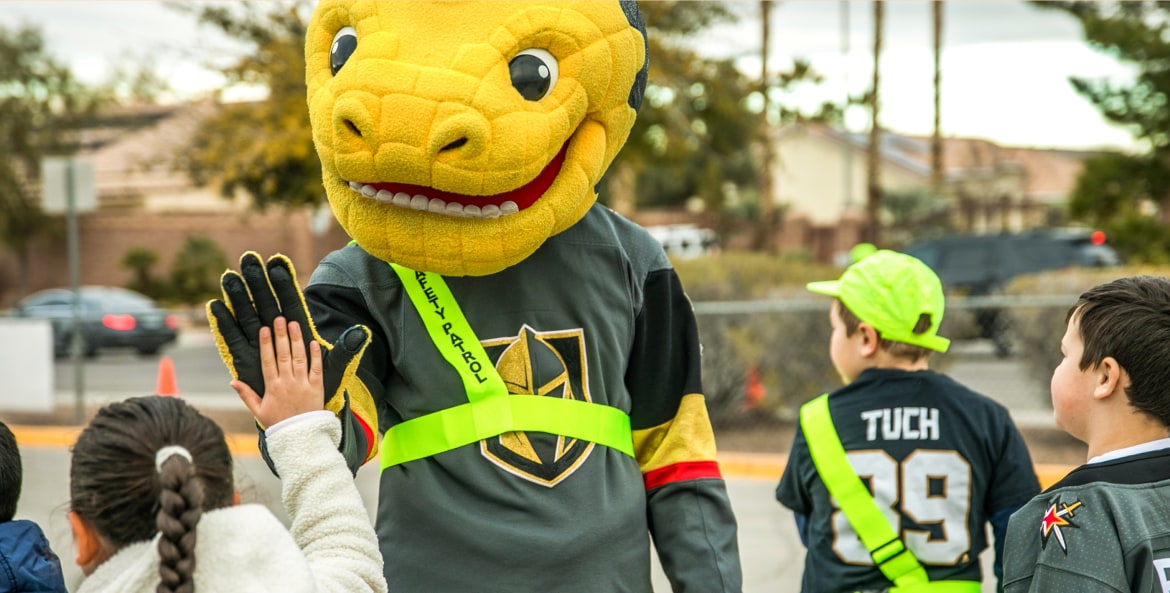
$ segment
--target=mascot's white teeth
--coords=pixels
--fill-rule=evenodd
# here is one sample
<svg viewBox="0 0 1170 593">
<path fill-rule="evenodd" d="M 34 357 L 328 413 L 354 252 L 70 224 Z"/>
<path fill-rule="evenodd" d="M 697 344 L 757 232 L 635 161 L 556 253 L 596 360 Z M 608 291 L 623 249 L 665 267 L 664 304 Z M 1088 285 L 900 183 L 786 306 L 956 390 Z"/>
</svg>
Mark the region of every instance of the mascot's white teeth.
<svg viewBox="0 0 1170 593">
<path fill-rule="evenodd" d="M 386 190 L 379 190 L 370 185 L 351 181 L 347 184 L 355 192 L 379 202 L 420 211 L 426 211 L 460 217 L 490 219 L 517 213 L 520 209 L 514 201 L 505 201 L 501 206 L 489 205 L 482 207 L 472 205 L 464 206 L 455 202 L 445 202 L 441 199 L 431 198 L 421 194 L 410 195 L 404 192 L 393 193 Z"/>
</svg>

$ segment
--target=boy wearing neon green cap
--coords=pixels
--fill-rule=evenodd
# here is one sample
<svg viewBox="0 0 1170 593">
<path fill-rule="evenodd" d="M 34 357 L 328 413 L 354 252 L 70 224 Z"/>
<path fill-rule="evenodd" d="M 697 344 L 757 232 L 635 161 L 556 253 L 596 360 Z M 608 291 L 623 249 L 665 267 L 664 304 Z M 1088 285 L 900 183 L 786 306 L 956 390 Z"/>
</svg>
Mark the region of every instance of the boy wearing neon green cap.
<svg viewBox="0 0 1170 593">
<path fill-rule="evenodd" d="M 986 524 L 994 534 L 996 577 L 1001 577 L 1003 539 L 1009 516 L 1040 491 L 1026 444 L 1003 406 L 928 368 L 930 353 L 947 351 L 949 340 L 937 334 L 946 303 L 939 279 L 924 263 L 908 255 L 880 249 L 854 262 L 838 280 L 809 283 L 808 290 L 832 297 L 830 356 L 846 386 L 806 404 L 776 495 L 781 504 L 793 510 L 802 542 L 807 546 L 802 593 L 826 593 L 865 591 L 979 593 L 982 576 L 979 555 L 987 546 Z"/>
</svg>

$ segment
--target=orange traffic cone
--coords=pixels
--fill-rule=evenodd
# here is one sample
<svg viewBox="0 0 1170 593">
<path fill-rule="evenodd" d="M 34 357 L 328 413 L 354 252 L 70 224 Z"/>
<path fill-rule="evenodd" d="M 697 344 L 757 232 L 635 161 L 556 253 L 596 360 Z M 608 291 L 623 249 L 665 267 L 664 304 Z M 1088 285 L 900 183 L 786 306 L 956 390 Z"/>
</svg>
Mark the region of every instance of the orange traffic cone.
<svg viewBox="0 0 1170 593">
<path fill-rule="evenodd" d="M 174 366 L 172 359 L 166 355 L 160 358 L 156 388 L 155 393 L 161 396 L 179 396 Z"/>
<path fill-rule="evenodd" d="M 766 388 L 761 380 L 757 364 L 751 364 L 747 370 L 747 375 L 745 379 L 745 397 L 742 406 L 743 411 L 757 408 L 766 397 Z"/>
</svg>

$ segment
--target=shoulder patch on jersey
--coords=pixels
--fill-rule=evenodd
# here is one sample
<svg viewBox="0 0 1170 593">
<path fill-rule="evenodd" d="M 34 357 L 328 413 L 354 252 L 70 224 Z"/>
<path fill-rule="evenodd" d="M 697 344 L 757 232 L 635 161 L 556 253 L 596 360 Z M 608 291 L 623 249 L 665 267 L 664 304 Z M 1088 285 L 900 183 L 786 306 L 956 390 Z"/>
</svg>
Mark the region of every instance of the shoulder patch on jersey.
<svg viewBox="0 0 1170 593">
<path fill-rule="evenodd" d="M 1072 520 L 1076 511 L 1082 507 L 1082 502 L 1077 500 L 1068 505 L 1057 498 L 1048 508 L 1041 521 L 1041 529 L 1042 549 L 1046 548 L 1050 539 L 1054 536 L 1063 552 L 1067 555 L 1068 545 L 1063 528 L 1080 528 Z"/>
</svg>

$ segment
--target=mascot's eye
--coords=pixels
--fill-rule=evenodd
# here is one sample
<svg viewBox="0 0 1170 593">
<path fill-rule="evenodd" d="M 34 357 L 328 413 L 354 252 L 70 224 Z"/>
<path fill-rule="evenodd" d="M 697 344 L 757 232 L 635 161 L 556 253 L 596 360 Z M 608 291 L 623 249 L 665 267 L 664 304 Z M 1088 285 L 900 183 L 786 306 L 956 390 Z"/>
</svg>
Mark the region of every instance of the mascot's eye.
<svg viewBox="0 0 1170 593">
<path fill-rule="evenodd" d="M 548 51 L 541 49 L 528 49 L 519 52 L 509 65 L 510 76 L 513 87 L 519 92 L 524 99 L 531 101 L 537 101 L 547 96 L 555 86 L 559 76 L 559 69 L 557 61 Z"/>
<path fill-rule="evenodd" d="M 335 34 L 330 50 L 330 66 L 332 74 L 335 75 L 344 65 L 357 48 L 357 38 L 355 28 L 346 25 Z"/>
</svg>

